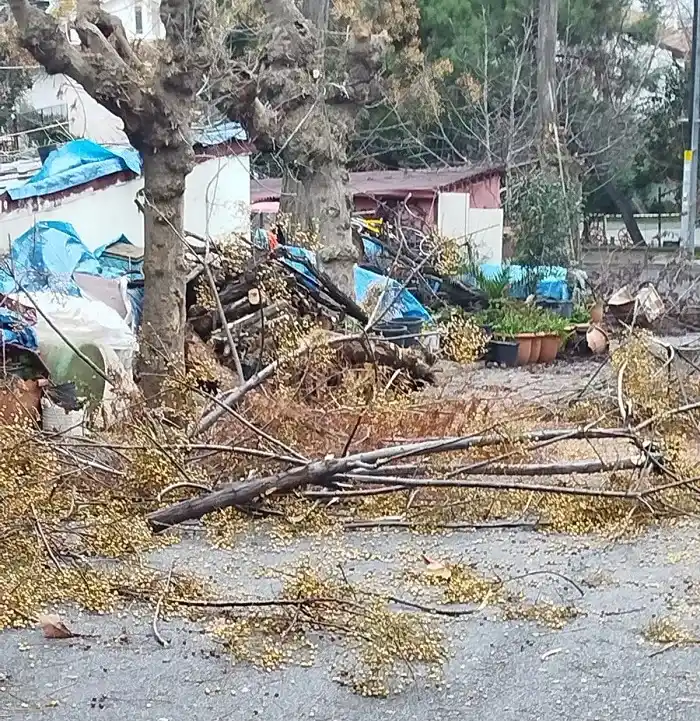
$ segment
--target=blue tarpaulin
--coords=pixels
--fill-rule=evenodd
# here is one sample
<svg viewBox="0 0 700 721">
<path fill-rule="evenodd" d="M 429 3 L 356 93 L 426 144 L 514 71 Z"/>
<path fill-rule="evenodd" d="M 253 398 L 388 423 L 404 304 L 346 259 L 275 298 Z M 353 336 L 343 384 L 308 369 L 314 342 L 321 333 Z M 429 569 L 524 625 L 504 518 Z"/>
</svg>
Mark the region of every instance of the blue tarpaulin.
<svg viewBox="0 0 700 721">
<path fill-rule="evenodd" d="M 236 122 L 228 121 L 212 125 L 193 129 L 193 144 L 208 147 L 224 143 L 231 140 L 244 141 L 248 139 L 246 132 L 240 124 Z"/>
<path fill-rule="evenodd" d="M 0 293 L 8 294 L 19 290 L 20 286 L 26 291 L 51 290 L 70 295 L 80 295 L 81 291 L 73 279 L 73 274 L 77 272 L 114 278 L 124 275 L 119 259 L 102 255 L 112 243 L 91 252 L 82 242 L 71 224 L 58 221 L 42 221 L 13 241 L 8 262 L 9 270 L 0 269 Z M 126 240 L 123 236 L 118 241 Z"/>
<path fill-rule="evenodd" d="M 39 172 L 23 185 L 7 189 L 7 193 L 13 200 L 46 195 L 64 190 L 124 170 L 129 170 L 137 174 L 141 174 L 141 158 L 136 150 L 128 146 L 107 148 L 87 139 L 80 139 L 69 142 L 50 153 Z"/>
<path fill-rule="evenodd" d="M 106 147 L 88 139 L 77 139 L 69 142 L 52 151 L 44 162 L 40 171 L 23 184 L 8 188 L 6 192 L 14 200 L 47 195 L 58 192 L 125 170 L 129 170 L 136 174 L 141 174 L 142 160 L 138 151 L 128 145 Z M 193 143 L 207 147 L 234 140 L 244 141 L 248 137 L 240 124 L 233 122 L 225 122 L 196 129 L 193 134 Z"/>
<path fill-rule="evenodd" d="M 402 288 L 400 284 L 395 280 L 360 267 L 355 266 L 355 289 L 356 301 L 361 304 L 366 301 L 371 291 L 377 288 L 377 301 L 382 289 L 387 288 L 384 297 L 383 307 L 391 306 L 384 317 L 387 321 L 399 317 L 410 316 L 431 321 L 431 316 L 425 307 L 407 290 Z M 291 255 L 309 260 L 315 265 L 316 261 L 314 252 L 303 248 L 288 246 L 283 246 Z M 308 278 L 309 285 L 315 284 L 313 278 L 306 267 L 302 263 L 298 263 L 291 260 L 285 260 L 283 261 Z"/>
<path fill-rule="evenodd" d="M 567 269 L 559 266 L 528 268 L 518 265 L 507 265 L 511 284 L 510 293 L 512 297 L 523 298 L 528 295 L 527 282 L 529 274 L 533 274 L 537 279 L 536 294 L 541 297 L 559 301 L 566 301 L 570 299 L 570 294 L 567 282 Z M 502 266 L 498 264 L 484 264 L 479 267 L 487 278 L 492 278 L 502 271 Z"/>
<path fill-rule="evenodd" d="M 362 236 L 364 252 L 370 262 L 377 260 L 382 255 L 383 251 L 383 246 L 366 236 Z"/>
<path fill-rule="evenodd" d="M 20 314 L 8 308 L 0 308 L 0 346 L 7 344 L 15 345 L 35 352 L 39 349 L 36 334 L 34 330 Z"/>
</svg>

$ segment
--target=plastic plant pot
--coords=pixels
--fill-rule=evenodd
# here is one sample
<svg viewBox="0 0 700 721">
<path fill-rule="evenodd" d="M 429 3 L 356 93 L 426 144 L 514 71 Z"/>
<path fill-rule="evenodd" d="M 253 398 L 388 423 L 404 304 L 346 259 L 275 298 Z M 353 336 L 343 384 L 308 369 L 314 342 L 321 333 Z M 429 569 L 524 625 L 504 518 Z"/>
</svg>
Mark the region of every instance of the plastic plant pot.
<svg viewBox="0 0 700 721">
<path fill-rule="evenodd" d="M 541 346 L 539 360 L 540 363 L 549 364 L 554 362 L 561 346 L 561 339 L 559 335 L 553 334 L 547 334 L 541 338 Z"/>
<path fill-rule="evenodd" d="M 488 344 L 487 361 L 510 367 L 516 366 L 518 357 L 518 351 L 519 345 L 516 341 L 492 340 Z"/>
<path fill-rule="evenodd" d="M 378 322 L 374 327 L 374 330 L 388 341 L 395 343 L 396 345 L 403 346 L 406 339 L 401 337 L 409 334 L 406 325 L 392 321 Z"/>
<path fill-rule="evenodd" d="M 528 364 L 532 348 L 532 341 L 534 338 L 534 334 L 518 334 L 515 338 L 515 340 L 518 344 L 518 349 L 516 365 L 519 366 L 523 366 Z"/>
<path fill-rule="evenodd" d="M 539 335 L 534 335 L 531 342 L 531 348 L 530 355 L 528 360 L 528 364 L 535 364 L 540 361 L 540 357 L 542 337 Z"/>
<path fill-rule="evenodd" d="M 393 321 L 399 323 L 406 328 L 406 335 L 414 336 L 409 338 L 401 339 L 398 343 L 404 347 L 414 346 L 418 344 L 420 339 L 419 337 L 422 331 L 423 325 L 423 319 L 412 316 L 404 316 Z"/>
</svg>

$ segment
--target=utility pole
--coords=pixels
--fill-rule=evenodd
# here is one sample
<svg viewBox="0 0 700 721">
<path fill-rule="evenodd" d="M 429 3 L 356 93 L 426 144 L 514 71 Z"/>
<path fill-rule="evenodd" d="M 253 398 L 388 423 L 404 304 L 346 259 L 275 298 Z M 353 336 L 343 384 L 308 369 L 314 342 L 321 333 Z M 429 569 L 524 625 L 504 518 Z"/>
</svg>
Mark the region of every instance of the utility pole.
<svg viewBox="0 0 700 721">
<path fill-rule="evenodd" d="M 695 0 L 694 4 L 691 76 L 692 88 L 689 109 L 689 147 L 684 153 L 681 219 L 681 242 L 690 256 L 694 258 L 697 193 L 698 179 L 698 148 L 700 136 L 700 43 L 698 42 L 700 33 L 700 0 Z"/>
</svg>

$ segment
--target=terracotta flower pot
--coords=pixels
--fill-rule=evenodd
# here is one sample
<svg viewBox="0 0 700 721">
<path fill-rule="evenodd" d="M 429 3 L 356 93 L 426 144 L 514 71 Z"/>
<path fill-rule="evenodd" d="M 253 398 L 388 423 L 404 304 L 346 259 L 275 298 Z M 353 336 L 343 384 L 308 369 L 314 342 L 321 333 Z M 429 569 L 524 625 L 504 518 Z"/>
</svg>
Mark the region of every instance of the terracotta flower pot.
<svg viewBox="0 0 700 721">
<path fill-rule="evenodd" d="M 546 364 L 553 363 L 559 351 L 562 342 L 560 336 L 555 334 L 548 334 L 541 338 L 541 348 L 539 361 Z"/>
<path fill-rule="evenodd" d="M 516 365 L 523 366 L 529 363 L 532 347 L 532 341 L 534 338 L 534 334 L 519 334 L 514 338 L 518 344 L 518 352 Z"/>
<path fill-rule="evenodd" d="M 542 336 L 536 333 L 532 339 L 531 346 L 531 350 L 528 363 L 533 364 L 540 362 L 540 357 L 542 340 Z"/>
<path fill-rule="evenodd" d="M 590 310 L 591 320 L 594 323 L 601 323 L 603 319 L 604 313 L 604 308 L 603 303 L 599 302 Z"/>
<path fill-rule="evenodd" d="M 586 338 L 588 346 L 595 355 L 599 355 L 604 353 L 608 350 L 609 342 L 608 336 L 602 328 L 592 324 L 587 333 Z"/>
</svg>

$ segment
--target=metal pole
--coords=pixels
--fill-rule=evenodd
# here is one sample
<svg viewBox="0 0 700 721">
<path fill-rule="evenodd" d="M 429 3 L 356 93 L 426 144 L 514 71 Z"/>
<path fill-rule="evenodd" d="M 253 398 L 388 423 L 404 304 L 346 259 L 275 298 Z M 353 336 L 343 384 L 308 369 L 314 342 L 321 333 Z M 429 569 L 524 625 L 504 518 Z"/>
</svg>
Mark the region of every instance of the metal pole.
<svg viewBox="0 0 700 721">
<path fill-rule="evenodd" d="M 700 0 L 695 0 L 694 5 L 693 39 L 692 46 L 691 73 L 692 90 L 689 109 L 689 132 L 690 140 L 689 147 L 684 153 L 684 161 L 682 195 L 681 224 L 682 243 L 690 255 L 694 257 L 696 212 L 698 177 L 698 148 L 700 137 L 700 45 L 698 38 L 700 31 Z"/>
</svg>

